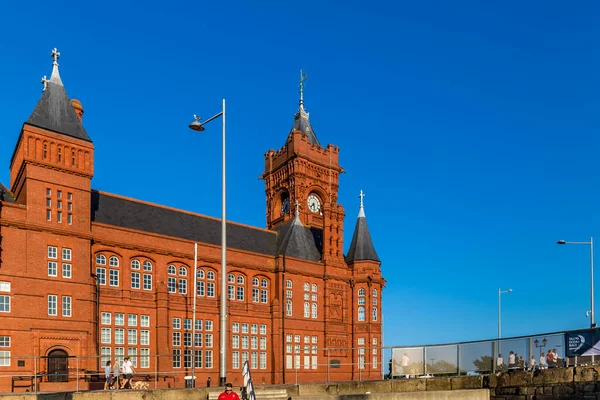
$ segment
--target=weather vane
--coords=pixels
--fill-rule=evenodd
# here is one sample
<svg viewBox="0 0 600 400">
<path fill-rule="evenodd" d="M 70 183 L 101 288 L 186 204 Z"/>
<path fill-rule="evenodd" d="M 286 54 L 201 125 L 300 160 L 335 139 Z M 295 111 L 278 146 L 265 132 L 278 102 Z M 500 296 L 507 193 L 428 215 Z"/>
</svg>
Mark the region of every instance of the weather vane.
<svg viewBox="0 0 600 400">
<path fill-rule="evenodd" d="M 308 74 L 303 74 L 302 68 L 300 71 L 300 82 L 299 86 L 300 90 L 300 97 L 301 103 L 303 100 L 303 98 L 304 84 L 305 86 L 304 82 L 307 78 Z"/>
</svg>

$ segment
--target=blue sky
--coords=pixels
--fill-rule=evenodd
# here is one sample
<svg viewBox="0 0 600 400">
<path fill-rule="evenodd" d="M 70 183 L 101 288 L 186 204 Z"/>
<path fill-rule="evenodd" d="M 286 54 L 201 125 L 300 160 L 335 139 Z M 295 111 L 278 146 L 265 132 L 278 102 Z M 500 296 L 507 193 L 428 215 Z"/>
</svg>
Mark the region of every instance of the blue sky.
<svg viewBox="0 0 600 400">
<path fill-rule="evenodd" d="M 265 227 L 264 185 L 258 178 L 264 168 L 264 152 L 282 147 L 297 109 L 299 69 L 309 73 L 304 101 L 319 141 L 339 145 L 345 174 L 341 178 L 339 199 L 347 211 L 345 244 L 348 248 L 358 209 L 358 190 L 364 190 L 367 219 L 387 283 L 384 293 L 385 342 L 388 346 L 494 338 L 497 330 L 497 288 L 512 288 L 515 292 L 503 296 L 503 336 L 588 327 L 585 311 L 589 309 L 589 254 L 586 246 L 556 246 L 556 240 L 600 240 L 599 192 L 600 58 L 598 51 L 600 5 L 590 1 L 567 7 L 564 2 L 492 2 L 283 1 L 137 2 L 124 0 L 96 2 L 10 2 L 0 5 L 0 28 L 3 84 L 0 99 L 0 160 L 4 160 L 0 181 L 9 185 L 8 165 L 18 133 L 41 94 L 40 78 L 51 73 L 50 49 L 59 48 L 61 76 L 70 96 L 81 101 L 85 109 L 84 124 L 96 147 L 94 188 L 213 216 L 220 217 L 220 131 L 218 121 L 201 135 L 186 129 L 194 112 L 206 118 L 218 112 L 224 96 L 228 106 L 228 218 L 236 222 Z"/>
</svg>

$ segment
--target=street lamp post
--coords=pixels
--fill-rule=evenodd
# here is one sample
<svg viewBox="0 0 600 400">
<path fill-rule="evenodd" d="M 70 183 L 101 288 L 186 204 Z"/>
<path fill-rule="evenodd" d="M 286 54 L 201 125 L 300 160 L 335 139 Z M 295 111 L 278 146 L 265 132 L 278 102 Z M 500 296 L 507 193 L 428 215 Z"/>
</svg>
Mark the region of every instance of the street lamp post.
<svg viewBox="0 0 600 400">
<path fill-rule="evenodd" d="M 570 244 L 589 245 L 590 247 L 590 300 L 591 304 L 590 315 L 591 318 L 590 323 L 591 328 L 595 328 L 596 324 L 595 323 L 595 318 L 594 295 L 594 276 L 593 253 L 593 239 L 591 236 L 589 242 L 568 242 L 564 240 L 559 240 L 556 244 L 562 245 L 566 244 Z"/>
<path fill-rule="evenodd" d="M 498 291 L 498 340 L 502 339 L 501 338 L 501 294 L 506 293 L 511 293 L 513 289 L 504 290 L 504 291 L 499 288 Z M 499 346 L 500 347 L 500 343 L 498 341 L 498 348 Z M 498 352 L 500 352 L 500 348 L 498 350 Z"/>
<path fill-rule="evenodd" d="M 545 337 L 541 342 L 536 339 L 534 341 L 535 346 L 540 349 L 539 352 L 539 356 L 541 357 L 542 350 L 545 346 L 546 348 L 547 340 Z"/>
<path fill-rule="evenodd" d="M 200 118 L 194 115 L 195 121 L 189 125 L 190 129 L 197 131 L 204 131 L 204 125 L 209 122 L 221 116 L 222 118 L 222 209 L 221 232 L 221 270 L 220 323 L 220 386 L 226 385 L 226 366 L 227 318 L 227 291 L 226 248 L 226 111 L 226 103 L 224 98 L 222 101 L 222 111 L 201 123 Z"/>
</svg>

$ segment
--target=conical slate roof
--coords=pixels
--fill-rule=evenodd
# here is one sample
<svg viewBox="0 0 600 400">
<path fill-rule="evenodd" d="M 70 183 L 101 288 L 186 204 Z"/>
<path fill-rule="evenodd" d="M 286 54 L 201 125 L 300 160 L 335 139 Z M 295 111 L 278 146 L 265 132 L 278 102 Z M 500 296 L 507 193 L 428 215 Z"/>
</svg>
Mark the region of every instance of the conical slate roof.
<svg viewBox="0 0 600 400">
<path fill-rule="evenodd" d="M 300 108 L 294 118 L 294 123 L 291 131 L 297 130 L 301 131 L 304 136 L 305 134 L 308 138 L 308 141 L 312 144 L 320 145 L 315 133 L 310 123 L 308 113 L 304 110 L 302 102 Z"/>
<path fill-rule="evenodd" d="M 58 64 L 56 60 L 59 53 L 52 52 L 56 54 L 52 74 L 50 80 L 42 79 L 44 86 L 44 91 L 32 113 L 26 122 L 27 124 L 90 142 L 91 141 L 75 111 L 67 94 L 64 87 L 58 71 Z"/>
<path fill-rule="evenodd" d="M 282 238 L 277 247 L 277 255 L 283 255 L 313 261 L 320 261 L 321 256 L 316 246 L 313 235 L 309 229 L 303 226 L 297 213 L 294 219 L 290 223 L 282 225 L 278 230 L 278 232 Z"/>
<path fill-rule="evenodd" d="M 363 195 L 361 190 L 361 202 L 360 209 L 352 240 L 349 251 L 345 258 L 347 263 L 364 260 L 380 261 L 374 247 L 369 231 L 362 201 Z"/>
</svg>

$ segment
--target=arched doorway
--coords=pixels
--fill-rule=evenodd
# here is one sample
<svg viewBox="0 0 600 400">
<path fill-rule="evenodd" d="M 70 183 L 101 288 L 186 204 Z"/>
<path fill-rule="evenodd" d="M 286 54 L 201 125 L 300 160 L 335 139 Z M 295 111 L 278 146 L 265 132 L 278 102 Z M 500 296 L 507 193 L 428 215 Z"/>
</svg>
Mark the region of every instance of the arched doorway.
<svg viewBox="0 0 600 400">
<path fill-rule="evenodd" d="M 62 350 L 52 350 L 48 355 L 48 382 L 68 382 L 68 355 L 66 351 Z"/>
</svg>

